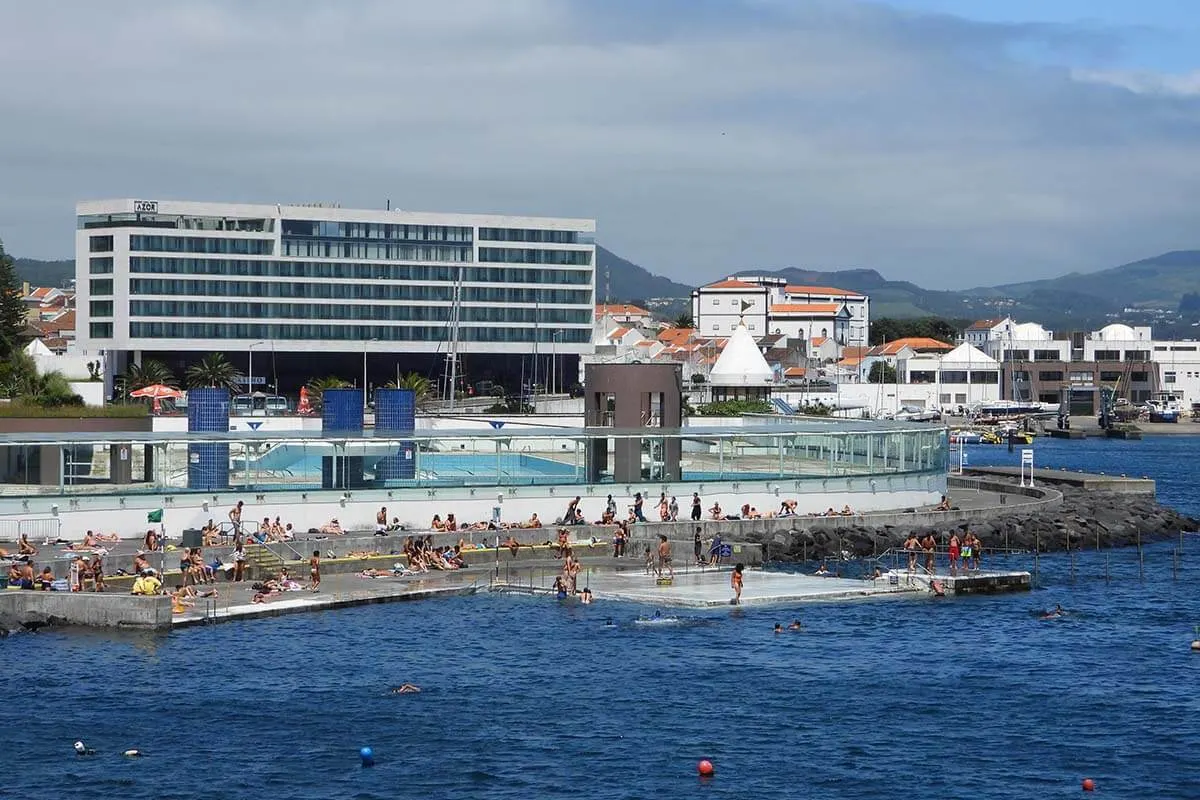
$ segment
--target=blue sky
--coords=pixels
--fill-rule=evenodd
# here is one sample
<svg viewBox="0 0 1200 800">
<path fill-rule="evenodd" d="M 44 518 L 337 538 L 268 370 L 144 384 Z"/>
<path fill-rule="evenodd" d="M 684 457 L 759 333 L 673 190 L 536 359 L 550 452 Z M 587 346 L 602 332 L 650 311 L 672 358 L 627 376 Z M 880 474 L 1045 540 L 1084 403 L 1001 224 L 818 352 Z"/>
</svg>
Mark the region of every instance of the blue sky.
<svg viewBox="0 0 1200 800">
<path fill-rule="evenodd" d="M 1109 30 L 1121 38 L 1122 46 L 1114 56 L 1117 64 L 1130 68 L 1167 71 L 1190 71 L 1200 66 L 1200 4 L 1192 0 L 888 0 L 885 5 L 917 12 L 938 13 L 991 23 L 1038 23 Z"/>
<path fill-rule="evenodd" d="M 111 197 L 279 202 L 339 201 L 345 207 L 412 209 L 595 217 L 600 243 L 653 271 L 690 284 L 757 267 L 873 268 L 890 278 L 956 289 L 1101 269 L 1170 250 L 1200 248 L 1200 9 L 1200 2 L 1089 0 L 523 0 L 203 0 L 158 4 L 129 1 L 0 2 L 0 74 L 20 78 L 0 82 L 0 238 L 15 255 L 57 259 L 73 253 L 75 201 Z"/>
</svg>

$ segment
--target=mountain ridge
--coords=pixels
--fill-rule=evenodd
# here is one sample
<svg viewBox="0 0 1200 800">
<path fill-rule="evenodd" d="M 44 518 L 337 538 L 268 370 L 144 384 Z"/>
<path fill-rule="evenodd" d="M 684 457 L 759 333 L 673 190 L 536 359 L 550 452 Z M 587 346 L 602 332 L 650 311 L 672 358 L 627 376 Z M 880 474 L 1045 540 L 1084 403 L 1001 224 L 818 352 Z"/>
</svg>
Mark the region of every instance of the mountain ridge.
<svg viewBox="0 0 1200 800">
<path fill-rule="evenodd" d="M 1195 335 L 1190 323 L 1200 321 L 1181 315 L 1183 296 L 1200 294 L 1200 249 L 1173 251 L 1092 272 L 1071 272 L 1058 277 L 958 290 L 926 289 L 910 281 L 888 279 L 872 268 L 821 270 L 799 268 L 731 270 L 720 276 L 749 273 L 780 277 L 794 284 L 829 286 L 870 294 L 873 318 L 937 316 L 953 319 L 978 319 L 1009 315 L 1024 321 L 1037 321 L 1054 329 L 1095 327 L 1117 318 L 1136 324 L 1153 324 L 1158 331 L 1174 329 Z M 597 244 L 596 273 L 596 302 L 644 302 L 658 298 L 675 299 L 668 304 L 655 304 L 658 311 L 668 316 L 689 309 L 692 287 L 655 273 Z M 75 261 L 14 258 L 18 276 L 34 285 L 62 286 L 75 277 Z"/>
</svg>

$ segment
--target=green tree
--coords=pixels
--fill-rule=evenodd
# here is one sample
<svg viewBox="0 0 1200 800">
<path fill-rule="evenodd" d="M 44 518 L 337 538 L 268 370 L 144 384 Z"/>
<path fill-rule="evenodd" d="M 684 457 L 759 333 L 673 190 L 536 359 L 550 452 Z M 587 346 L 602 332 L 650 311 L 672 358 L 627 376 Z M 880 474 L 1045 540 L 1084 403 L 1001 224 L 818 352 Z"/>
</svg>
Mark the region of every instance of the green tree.
<svg viewBox="0 0 1200 800">
<path fill-rule="evenodd" d="M 897 378 L 896 368 L 882 361 L 877 361 L 872 364 L 868 374 L 868 382 L 873 384 L 888 383 L 895 383 Z"/>
<path fill-rule="evenodd" d="M 202 358 L 199 362 L 189 367 L 186 371 L 185 377 L 189 388 L 225 388 L 234 393 L 238 392 L 240 388 L 238 381 L 240 374 L 237 368 L 222 355 L 217 353 L 210 353 Z"/>
<path fill-rule="evenodd" d="M 958 333 L 970 323 L 964 320 L 953 320 L 934 316 L 906 319 L 882 317 L 871 322 L 870 343 L 876 345 L 902 338 L 917 337 L 926 337 L 952 344 L 960 334 Z"/>
<path fill-rule="evenodd" d="M 735 400 L 715 401 L 699 407 L 696 411 L 703 416 L 739 416 L 745 414 L 769 414 L 774 412 L 773 408 L 768 402 L 760 400 Z"/>
<path fill-rule="evenodd" d="M 72 390 L 69 382 L 60 372 L 54 371 L 43 374 L 38 373 L 34 359 L 24 351 L 18 350 L 10 355 L 8 359 L 0 363 L 0 396 L 10 399 L 13 403 L 45 407 L 57 407 L 83 404 L 82 398 Z"/>
<path fill-rule="evenodd" d="M 684 312 L 675 318 L 672 323 L 676 328 L 694 328 L 694 319 L 690 313 Z"/>
<path fill-rule="evenodd" d="M 320 411 L 323 406 L 323 394 L 326 389 L 350 388 L 350 383 L 342 378 L 330 375 L 318 378 L 311 379 L 306 385 L 310 405 L 314 411 Z"/>
<path fill-rule="evenodd" d="M 131 364 L 122 375 L 126 392 L 133 391 L 148 386 L 159 384 L 172 387 L 176 385 L 176 379 L 173 373 L 164 363 L 149 358 L 140 364 Z"/>
<path fill-rule="evenodd" d="M 0 240 L 0 360 L 7 361 L 24 346 L 25 308 L 22 297 L 22 284 L 16 272 L 14 261 L 5 251 Z"/>
</svg>

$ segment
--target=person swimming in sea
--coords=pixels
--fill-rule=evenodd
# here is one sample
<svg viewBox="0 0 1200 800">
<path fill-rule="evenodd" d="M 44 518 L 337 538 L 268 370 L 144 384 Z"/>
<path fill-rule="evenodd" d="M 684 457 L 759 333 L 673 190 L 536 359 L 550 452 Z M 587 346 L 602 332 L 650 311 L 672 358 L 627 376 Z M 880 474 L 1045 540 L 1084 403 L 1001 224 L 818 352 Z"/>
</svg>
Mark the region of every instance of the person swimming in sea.
<svg viewBox="0 0 1200 800">
<path fill-rule="evenodd" d="M 776 634 L 781 634 L 784 630 L 782 624 L 777 622 L 774 626 L 773 632 Z"/>
<path fill-rule="evenodd" d="M 795 631 L 802 630 L 802 625 L 799 619 L 795 619 L 787 626 L 788 630 Z"/>
<path fill-rule="evenodd" d="M 390 690 L 392 694 L 397 694 L 420 693 L 422 690 L 414 684 L 409 683 L 405 683 L 397 687 L 394 687 Z"/>
<path fill-rule="evenodd" d="M 1059 603 L 1053 610 L 1042 612 L 1041 619 L 1046 620 L 1059 618 L 1065 616 L 1067 613 Z"/>
</svg>

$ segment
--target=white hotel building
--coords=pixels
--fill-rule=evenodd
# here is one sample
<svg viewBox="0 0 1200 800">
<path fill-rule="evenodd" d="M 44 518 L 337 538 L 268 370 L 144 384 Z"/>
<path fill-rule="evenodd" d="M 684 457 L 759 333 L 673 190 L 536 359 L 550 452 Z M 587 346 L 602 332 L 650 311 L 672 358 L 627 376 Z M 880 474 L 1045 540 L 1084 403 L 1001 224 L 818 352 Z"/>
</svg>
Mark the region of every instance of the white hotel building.
<svg viewBox="0 0 1200 800">
<path fill-rule="evenodd" d="M 456 308 L 458 318 L 457 353 L 515 357 L 535 353 L 574 356 L 590 353 L 594 306 L 595 220 L 583 219 L 429 213 L 400 210 L 355 210 L 315 205 L 266 205 L 122 199 L 80 202 L 77 206 L 76 265 L 78 296 L 78 340 L 82 349 L 107 351 L 114 373 L 146 354 L 227 353 L 249 352 L 254 349 L 311 357 L 377 354 L 382 369 L 382 354 L 426 354 L 427 359 L 449 351 Z"/>
</svg>

